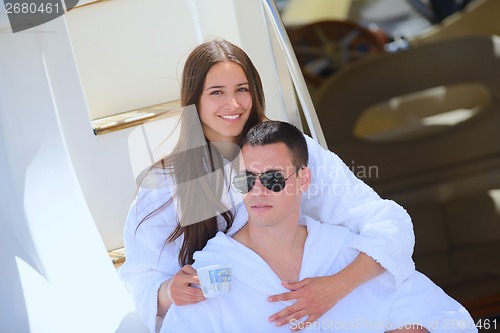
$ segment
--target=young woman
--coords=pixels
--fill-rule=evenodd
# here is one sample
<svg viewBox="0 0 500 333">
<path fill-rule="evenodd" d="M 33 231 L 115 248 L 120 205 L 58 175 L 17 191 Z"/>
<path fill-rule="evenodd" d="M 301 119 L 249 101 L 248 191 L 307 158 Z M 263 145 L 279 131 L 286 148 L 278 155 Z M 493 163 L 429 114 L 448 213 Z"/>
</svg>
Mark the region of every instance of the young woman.
<svg viewBox="0 0 500 333">
<path fill-rule="evenodd" d="M 120 275 L 132 294 L 138 311 L 151 332 L 155 332 L 157 316 L 161 319 L 173 302 L 177 305 L 190 304 L 205 300 L 201 290 L 191 285 L 200 283 L 192 266 L 192 253 L 202 248 L 220 229 L 231 236 L 246 223 L 248 214 L 230 185 L 235 147 L 242 135 L 254 125 L 266 119 L 264 115 L 264 94 L 259 74 L 246 53 L 238 47 L 224 40 L 216 40 L 202 44 L 193 50 L 186 61 L 182 77 L 181 102 L 186 107 L 181 124 L 180 140 L 172 153 L 152 167 L 131 207 L 125 227 L 124 238 L 127 259 L 120 271 Z M 341 224 L 360 234 L 360 242 L 354 245 L 361 253 L 351 265 L 335 275 L 282 283 L 290 292 L 279 295 L 270 295 L 269 301 L 297 300 L 294 304 L 275 314 L 270 314 L 269 320 L 279 326 L 308 315 L 308 322 L 315 321 L 355 288 L 376 277 L 388 284 L 397 285 L 413 272 L 414 266 L 411 258 L 414 241 L 412 223 L 406 211 L 394 202 L 381 199 L 371 188 L 355 177 L 337 155 L 320 147 L 318 143 L 306 136 L 309 152 L 309 164 L 312 174 L 312 183 L 302 202 L 302 213 L 324 223 Z M 198 120 L 202 135 L 196 139 L 196 125 Z M 191 105 L 196 107 L 197 112 L 188 112 Z M 323 255 L 328 256 L 329 249 L 325 247 Z"/>
</svg>

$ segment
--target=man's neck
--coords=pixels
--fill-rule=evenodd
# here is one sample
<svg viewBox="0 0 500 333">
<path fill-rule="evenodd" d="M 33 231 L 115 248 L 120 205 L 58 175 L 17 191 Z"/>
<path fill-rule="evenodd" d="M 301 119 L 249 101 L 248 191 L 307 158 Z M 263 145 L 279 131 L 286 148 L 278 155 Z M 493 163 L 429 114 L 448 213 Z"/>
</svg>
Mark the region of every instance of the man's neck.
<svg viewBox="0 0 500 333">
<path fill-rule="evenodd" d="M 302 261 L 304 246 L 307 235 L 307 229 L 303 226 L 298 225 L 297 221 L 288 224 L 283 223 L 272 226 L 263 227 L 249 221 L 242 229 L 233 236 L 233 238 L 257 253 L 270 267 L 281 280 L 290 282 L 298 280 Z"/>
</svg>

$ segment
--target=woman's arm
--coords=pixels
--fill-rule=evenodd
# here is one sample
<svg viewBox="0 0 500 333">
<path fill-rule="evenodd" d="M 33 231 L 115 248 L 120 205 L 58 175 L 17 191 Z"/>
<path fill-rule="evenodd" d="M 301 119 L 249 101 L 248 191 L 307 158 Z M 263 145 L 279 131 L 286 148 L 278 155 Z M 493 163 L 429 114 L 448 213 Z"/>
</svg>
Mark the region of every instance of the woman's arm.
<svg viewBox="0 0 500 333">
<path fill-rule="evenodd" d="M 352 246 L 361 252 L 365 253 L 381 265 L 387 271 L 379 277 L 385 284 L 398 285 L 414 272 L 414 264 L 412 260 L 414 241 L 413 225 L 409 216 L 403 208 L 391 200 L 384 200 L 371 188 L 355 176 L 347 166 L 333 153 L 322 148 L 317 142 L 306 136 L 309 152 L 309 165 L 312 176 L 312 181 L 309 191 L 305 193 L 302 202 L 302 213 L 324 223 L 343 225 L 360 236 Z M 370 277 L 367 273 L 366 277 Z"/>
<path fill-rule="evenodd" d="M 127 287 L 134 301 L 137 312 L 150 331 L 154 333 L 156 326 L 156 316 L 159 310 L 158 305 L 159 291 L 164 282 L 172 278 L 181 268 L 178 262 L 179 244 L 175 242 L 166 244 L 166 240 L 172 231 L 176 221 L 175 209 L 172 205 L 168 205 L 158 214 L 154 215 L 140 224 L 144 217 L 168 200 L 169 194 L 168 187 L 153 189 L 141 188 L 136 199 L 132 204 L 124 227 L 124 243 L 126 254 L 126 260 L 119 270 L 120 277 Z"/>
<path fill-rule="evenodd" d="M 171 299 L 170 287 L 173 280 L 173 278 L 162 283 L 158 291 L 158 306 L 157 315 L 160 316 L 165 316 L 170 306 L 174 303 L 172 297 Z"/>
<path fill-rule="evenodd" d="M 292 300 L 296 300 L 296 303 L 269 317 L 269 322 L 275 322 L 276 326 L 281 326 L 293 320 L 298 320 L 303 317 L 307 316 L 304 328 L 307 323 L 311 323 L 317 320 L 329 310 L 340 300 L 346 296 L 356 288 L 366 282 L 380 275 L 384 270 L 382 266 L 364 253 L 360 253 L 352 263 L 336 274 L 329 276 L 309 278 L 296 282 L 291 283 L 283 282 L 283 286 L 292 291 L 283 294 L 271 296 L 268 300 L 272 302 Z"/>
</svg>

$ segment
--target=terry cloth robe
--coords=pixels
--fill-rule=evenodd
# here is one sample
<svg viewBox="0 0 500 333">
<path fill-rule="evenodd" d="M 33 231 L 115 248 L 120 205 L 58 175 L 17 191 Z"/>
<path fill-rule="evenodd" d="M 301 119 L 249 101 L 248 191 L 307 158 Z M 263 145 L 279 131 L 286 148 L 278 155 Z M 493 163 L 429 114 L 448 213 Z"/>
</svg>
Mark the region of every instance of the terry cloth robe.
<svg viewBox="0 0 500 333">
<path fill-rule="evenodd" d="M 294 302 L 285 302 L 271 303 L 265 299 L 271 295 L 288 291 L 281 285 L 280 280 L 261 257 L 240 243 L 222 233 L 218 233 L 203 250 L 195 253 L 195 268 L 216 264 L 232 264 L 232 289 L 230 293 L 207 299 L 196 304 L 181 306 L 172 306 L 166 315 L 161 332 L 165 333 L 174 332 L 225 333 L 236 332 L 290 332 L 290 326 L 277 327 L 266 320 L 269 316 L 281 310 Z M 398 287 L 389 286 L 375 279 L 360 286 L 342 300 L 314 324 L 303 325 L 303 329 L 320 332 L 338 330 L 357 332 L 383 332 L 407 325 L 418 324 L 424 326 L 432 333 L 449 332 L 477 332 L 473 321 L 466 310 L 421 273 L 416 272 Z M 305 245 L 301 270 L 299 279 L 335 274 L 349 264 L 359 252 L 349 246 L 357 236 L 344 227 L 322 224 L 309 218 L 302 217 L 300 222 L 307 225 L 308 234 Z M 291 324 L 300 326 L 298 321 Z"/>
<path fill-rule="evenodd" d="M 390 286 L 398 285 L 414 272 L 414 266 L 411 258 L 414 244 L 413 228 L 410 217 L 403 208 L 392 201 L 381 199 L 376 192 L 355 176 L 336 154 L 323 148 L 314 140 L 305 135 L 308 147 L 309 155 L 308 165 L 311 170 L 312 178 L 310 187 L 303 197 L 301 205 L 301 213 L 326 224 L 344 225 L 359 236 L 352 240 L 351 246 L 373 258 L 387 270 L 376 279 Z M 171 201 L 160 211 L 141 223 L 146 216 L 167 202 L 175 191 L 175 184 L 170 175 L 164 175 L 152 183 L 142 184 L 137 195 L 130 208 L 124 230 L 124 244 L 126 252 L 126 261 L 121 267 L 119 273 L 131 294 L 138 312 L 151 333 L 157 331 L 157 305 L 158 289 L 163 282 L 169 279 L 181 269 L 177 258 L 184 237 L 179 237 L 172 243 L 164 243 L 178 223 L 176 205 Z M 248 220 L 248 214 L 242 202 L 241 194 L 233 190 L 231 186 L 227 185 L 228 191 L 222 199 L 234 205 L 235 219 L 228 235 L 236 233 Z M 226 173 L 228 185 L 235 174 L 228 168 Z M 218 216 L 219 230 L 224 230 L 225 222 Z M 328 245 L 321 248 L 323 252 L 332 252 Z"/>
</svg>

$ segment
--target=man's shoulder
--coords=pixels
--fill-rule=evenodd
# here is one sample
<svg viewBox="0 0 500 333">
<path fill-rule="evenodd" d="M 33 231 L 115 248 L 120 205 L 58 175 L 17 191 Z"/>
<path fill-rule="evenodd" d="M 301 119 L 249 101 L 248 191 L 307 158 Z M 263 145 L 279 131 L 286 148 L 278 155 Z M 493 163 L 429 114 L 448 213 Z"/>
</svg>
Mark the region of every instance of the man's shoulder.
<svg viewBox="0 0 500 333">
<path fill-rule="evenodd" d="M 209 240 L 205 246 L 201 251 L 196 251 L 193 255 L 194 262 L 193 267 L 197 268 L 209 265 L 216 264 L 226 263 L 237 251 L 237 246 L 232 238 L 224 233 L 220 231 L 214 237 Z"/>
<path fill-rule="evenodd" d="M 234 246 L 234 240 L 229 236 L 220 230 L 213 238 L 209 239 L 206 245 L 203 249 L 203 251 L 209 251 L 217 249 L 217 250 L 221 248 L 232 247 Z"/>
<path fill-rule="evenodd" d="M 333 225 L 326 223 L 320 223 L 319 221 L 315 220 L 308 216 L 301 216 L 299 222 L 300 223 L 306 225 L 308 233 L 307 240 L 308 243 L 315 248 L 325 250 L 327 248 L 330 254 L 335 254 L 348 258 L 353 258 L 353 248 L 351 247 L 351 243 L 357 235 L 344 226 L 338 225 Z"/>
<path fill-rule="evenodd" d="M 334 274 L 343 269 L 354 260 L 358 253 L 350 244 L 355 236 L 352 232 L 343 226 L 321 223 L 307 216 L 301 218 L 301 223 L 305 223 L 308 233 L 304 249 L 304 254 L 303 261 L 308 262 L 307 271 L 301 272 L 306 276 L 321 276 Z"/>
<path fill-rule="evenodd" d="M 310 217 L 306 215 L 301 215 L 299 218 L 299 224 L 306 226 L 309 234 L 330 235 L 334 235 L 338 237 L 343 237 L 351 239 L 355 234 L 351 232 L 348 228 L 342 225 L 336 225 L 327 223 L 323 223 Z"/>
</svg>

